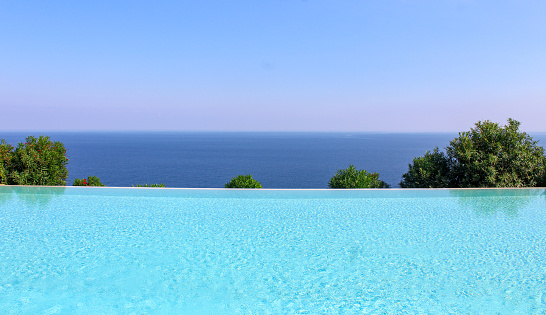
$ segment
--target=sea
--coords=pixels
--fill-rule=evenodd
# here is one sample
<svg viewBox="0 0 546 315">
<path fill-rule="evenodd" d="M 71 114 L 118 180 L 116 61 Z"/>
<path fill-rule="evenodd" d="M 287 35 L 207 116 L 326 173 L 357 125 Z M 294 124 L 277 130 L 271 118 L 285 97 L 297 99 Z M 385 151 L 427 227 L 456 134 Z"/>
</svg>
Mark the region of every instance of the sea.
<svg viewBox="0 0 546 315">
<path fill-rule="evenodd" d="M 315 189 L 328 188 L 329 179 L 339 170 L 353 164 L 356 168 L 378 173 L 380 178 L 392 187 L 398 187 L 403 175 L 414 158 L 421 156 L 437 147 L 442 151 L 458 133 L 350 133 L 346 132 L 328 133 L 249 132 L 47 132 L 43 133 L 29 132 L 0 132 L 0 138 L 15 146 L 29 136 L 49 136 L 52 141 L 62 141 L 67 151 L 69 173 L 66 184 L 71 186 L 75 178 L 99 177 L 102 183 L 111 187 L 128 187 L 147 184 L 163 184 L 167 187 L 186 188 L 221 188 L 235 176 L 251 174 L 264 188 L 281 189 Z M 546 143 L 546 133 L 530 134 L 543 147 Z"/>
</svg>

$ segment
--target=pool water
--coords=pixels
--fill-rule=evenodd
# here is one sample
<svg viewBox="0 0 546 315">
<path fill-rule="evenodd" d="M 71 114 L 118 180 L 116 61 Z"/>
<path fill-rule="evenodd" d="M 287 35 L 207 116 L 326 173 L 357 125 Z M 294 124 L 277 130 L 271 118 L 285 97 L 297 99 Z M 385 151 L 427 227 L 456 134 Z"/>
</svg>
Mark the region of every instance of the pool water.
<svg viewBox="0 0 546 315">
<path fill-rule="evenodd" d="M 461 190 L 242 190 L 135 189 L 71 187 L 2 187 L 0 194 L 0 314 L 174 313 L 201 314 L 346 314 L 355 313 L 378 314 L 546 314 L 546 189 Z"/>
</svg>

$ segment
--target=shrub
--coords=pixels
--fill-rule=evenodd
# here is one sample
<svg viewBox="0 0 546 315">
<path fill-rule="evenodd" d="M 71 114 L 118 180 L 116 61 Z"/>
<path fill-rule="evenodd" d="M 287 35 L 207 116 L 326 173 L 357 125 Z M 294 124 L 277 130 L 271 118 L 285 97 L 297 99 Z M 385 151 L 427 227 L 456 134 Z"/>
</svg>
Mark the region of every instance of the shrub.
<svg viewBox="0 0 546 315">
<path fill-rule="evenodd" d="M 163 188 L 166 186 L 163 184 L 149 184 L 151 185 L 147 184 L 141 185 L 142 184 L 138 184 L 136 185 L 131 186 L 134 187 L 148 187 L 159 188 Z"/>
<path fill-rule="evenodd" d="M 5 142 L 6 141 L 2 140 L 0 142 L 0 184 L 8 184 L 8 171 L 11 163 L 13 147 Z"/>
<path fill-rule="evenodd" d="M 545 164 L 545 168 L 542 172 L 543 175 L 542 176 L 538 178 L 536 187 L 546 187 L 546 166 Z"/>
<path fill-rule="evenodd" d="M 467 132 L 460 133 L 459 137 L 450 142 L 447 152 L 454 162 L 451 171 L 451 181 L 453 186 L 458 187 L 515 187 L 536 186 L 538 180 L 542 177 L 545 163 L 544 151 L 526 132 L 519 132 L 519 122 L 509 119 L 507 125 L 503 127 L 489 121 L 477 122 L 476 127 Z"/>
<path fill-rule="evenodd" d="M 357 170 L 354 165 L 350 165 L 347 169 L 338 170 L 336 174 L 330 179 L 329 183 L 329 187 L 338 189 L 369 188 L 389 188 L 388 184 L 378 178 L 379 175 L 376 173 L 369 173 L 365 170 Z"/>
<path fill-rule="evenodd" d="M 52 142 L 49 137 L 41 136 L 37 138 L 30 136 L 26 138 L 26 144 L 19 143 L 18 147 L 10 154 L 11 158 L 8 160 L 7 175 L 7 183 L 18 185 L 66 185 L 66 180 L 68 173 L 66 166 L 68 160 L 65 155 L 66 151 L 62 142 Z M 4 150 L 7 149 L 3 141 Z"/>
<path fill-rule="evenodd" d="M 401 187 L 423 187 L 424 182 L 429 187 L 529 187 L 546 184 L 546 159 L 543 148 L 526 133 L 518 131 L 520 123 L 512 119 L 508 119 L 508 124 L 502 127 L 495 123 L 488 121 L 476 123 L 474 128 L 467 132 L 459 133 L 459 137 L 455 138 L 446 149 L 445 157 L 436 152 L 428 153 L 424 157 L 414 159 L 413 165 L 409 165 L 409 172 L 403 175 Z"/>
<path fill-rule="evenodd" d="M 449 187 L 449 182 L 448 178 L 450 170 L 450 160 L 443 152 L 439 152 L 436 147 L 433 152 L 427 151 L 424 157 L 418 157 L 413 159 L 413 165 L 409 164 L 409 171 L 402 176 L 402 180 L 400 184 L 401 188 L 442 188 Z"/>
<path fill-rule="evenodd" d="M 262 188 L 262 187 L 261 183 L 254 179 L 253 179 L 251 175 L 239 175 L 229 180 L 231 181 L 225 184 L 225 188 Z"/>
<path fill-rule="evenodd" d="M 86 179 L 81 179 L 75 178 L 73 185 L 74 186 L 106 186 L 101 183 L 99 178 L 95 176 L 90 176 Z"/>
</svg>

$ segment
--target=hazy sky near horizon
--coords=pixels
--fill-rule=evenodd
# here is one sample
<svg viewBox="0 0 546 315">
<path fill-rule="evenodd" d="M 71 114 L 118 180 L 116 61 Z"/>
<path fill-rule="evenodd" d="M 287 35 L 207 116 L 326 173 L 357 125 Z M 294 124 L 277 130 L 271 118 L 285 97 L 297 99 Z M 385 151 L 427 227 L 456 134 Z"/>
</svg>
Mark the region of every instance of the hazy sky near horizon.
<svg viewBox="0 0 546 315">
<path fill-rule="evenodd" d="M 520 121 L 523 131 L 546 132 L 546 0 L 493 1 L 489 0 L 409 0 L 269 1 L 26 1 L 0 0 L 0 130 L 153 130 L 210 131 L 352 131 L 415 132 L 464 131 L 480 120 L 490 120 L 504 124 L 509 116 Z"/>
</svg>

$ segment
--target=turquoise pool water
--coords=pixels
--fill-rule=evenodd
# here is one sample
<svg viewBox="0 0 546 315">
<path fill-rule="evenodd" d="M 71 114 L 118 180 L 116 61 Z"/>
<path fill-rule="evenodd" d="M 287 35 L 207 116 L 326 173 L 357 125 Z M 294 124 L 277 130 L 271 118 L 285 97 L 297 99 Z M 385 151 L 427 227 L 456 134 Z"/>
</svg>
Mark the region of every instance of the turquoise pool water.
<svg viewBox="0 0 546 315">
<path fill-rule="evenodd" d="M 203 314 L 345 314 L 358 313 L 381 314 L 542 314 L 546 313 L 546 191 L 542 189 L 498 190 L 437 190 L 323 191 L 213 190 L 12 187 L 3 186 L 0 192 L 0 314 L 174 313 Z"/>
</svg>

